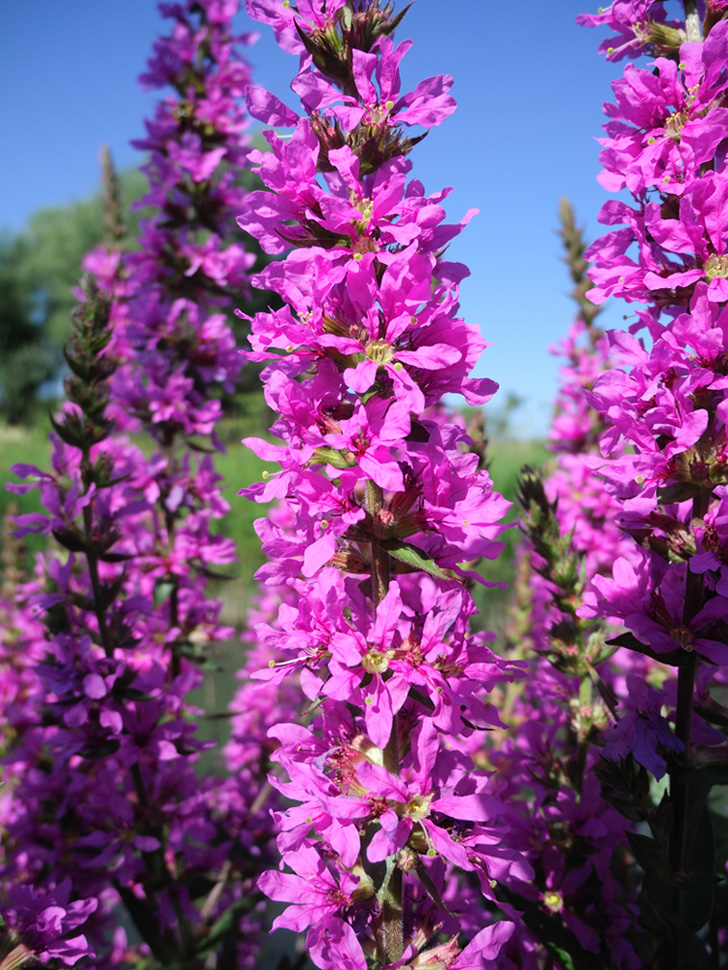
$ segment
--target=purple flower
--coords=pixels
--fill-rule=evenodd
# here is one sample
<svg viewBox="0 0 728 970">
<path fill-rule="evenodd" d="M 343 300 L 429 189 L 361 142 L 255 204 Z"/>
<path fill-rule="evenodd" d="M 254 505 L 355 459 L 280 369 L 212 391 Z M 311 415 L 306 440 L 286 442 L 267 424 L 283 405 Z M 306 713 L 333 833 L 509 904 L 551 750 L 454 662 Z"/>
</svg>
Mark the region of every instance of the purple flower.
<svg viewBox="0 0 728 970">
<path fill-rule="evenodd" d="M 40 961 L 44 963 L 55 958 L 66 966 L 73 966 L 83 957 L 95 957 L 94 951 L 83 934 L 71 935 L 98 908 L 98 898 L 70 900 L 72 886 L 69 878 L 46 891 L 17 885 L 9 887 L 7 900 L 2 911 L 3 919 Z"/>
<path fill-rule="evenodd" d="M 685 749 L 684 744 L 675 736 L 661 710 L 664 701 L 663 694 L 645 685 L 638 677 L 631 675 L 627 677 L 628 696 L 627 700 L 630 710 L 620 713 L 620 718 L 609 734 L 603 752 L 605 759 L 614 761 L 622 759 L 631 753 L 637 762 L 645 767 L 658 780 L 664 776 L 667 766 L 661 751 L 681 752 Z"/>
<path fill-rule="evenodd" d="M 271 871 L 264 872 L 257 881 L 261 890 L 273 899 L 293 904 L 273 921 L 273 929 L 283 927 L 296 931 L 300 931 L 310 926 L 317 927 L 338 915 L 351 904 L 353 892 L 358 888 L 358 881 L 346 872 L 340 873 L 340 879 L 336 879 L 314 847 L 305 845 L 296 851 L 287 853 L 285 862 L 294 870 L 294 874 Z"/>
</svg>

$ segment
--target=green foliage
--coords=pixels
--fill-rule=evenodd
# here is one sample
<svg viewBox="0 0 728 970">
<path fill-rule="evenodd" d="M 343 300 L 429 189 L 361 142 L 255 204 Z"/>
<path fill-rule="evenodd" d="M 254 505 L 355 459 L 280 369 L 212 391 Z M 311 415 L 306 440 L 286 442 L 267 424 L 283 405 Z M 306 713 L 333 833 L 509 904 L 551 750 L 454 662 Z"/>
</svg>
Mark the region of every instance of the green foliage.
<svg viewBox="0 0 728 970">
<path fill-rule="evenodd" d="M 26 228 L 18 234 L 0 241 L 0 413 L 9 424 L 31 424 L 43 407 L 38 397 L 43 389 L 49 397 L 63 367 L 62 348 L 70 333 L 70 316 L 76 301 L 72 292 L 81 274 L 81 262 L 86 253 L 100 243 L 104 236 L 104 215 L 101 195 L 96 193 L 92 198 L 62 206 L 41 210 L 32 216 Z M 133 202 L 141 198 L 146 189 L 146 180 L 139 172 L 132 170 L 123 174 L 120 180 L 122 210 L 128 213 Z M 126 222 L 132 238 L 137 233 L 140 214 L 131 214 Z"/>
<path fill-rule="evenodd" d="M 10 473 L 10 468 L 16 463 L 28 463 L 44 470 L 50 466 L 50 449 L 47 427 L 22 428 L 16 427 L 9 427 L 0 423 L 0 471 L 3 483 L 10 481 L 17 483 L 18 479 Z M 42 511 L 38 488 L 16 495 L 7 492 L 4 487 L 0 487 L 0 519 L 4 518 L 10 505 L 15 506 L 19 514 L 37 513 Z M 42 535 L 29 535 L 23 542 L 30 553 L 41 551 L 46 547 L 47 541 Z"/>
<path fill-rule="evenodd" d="M 555 964 L 565 970 L 606 970 L 614 964 L 608 957 L 589 952 L 583 948 L 574 934 L 560 917 L 547 915 L 532 901 L 508 889 L 505 885 L 501 884 L 496 888 L 496 897 L 520 911 L 522 920 L 531 932 L 541 944 L 551 959 L 551 965 Z"/>
<path fill-rule="evenodd" d="M 103 241 L 106 235 L 104 195 L 100 190 L 88 199 L 37 211 L 19 234 L 0 237 L 0 416 L 10 425 L 34 423 L 45 409 L 43 401 L 60 393 L 59 379 L 64 370 L 62 348 L 70 333 L 70 316 L 76 302 L 73 293 L 81 275 L 81 266 L 84 256 Z M 120 175 L 118 208 L 126 227 L 125 245 L 132 250 L 137 249 L 141 220 L 152 215 L 151 209 L 133 209 L 148 190 L 147 178 L 139 171 L 131 168 Z M 257 312 L 281 306 L 279 297 L 267 291 L 251 288 L 249 293 L 230 293 L 231 306 L 228 321 L 240 346 L 247 345 L 248 324 L 231 313 L 234 306 L 253 316 Z M 243 369 L 235 395 L 227 395 L 222 402 L 227 413 L 240 415 L 242 406 L 237 394 L 259 388 L 259 366 L 249 365 Z M 243 243 L 256 258 L 251 273 L 260 272 L 272 258 L 262 252 L 257 242 L 231 223 L 229 242 Z M 263 187 L 259 177 L 246 169 L 239 174 L 238 181 L 251 191 Z M 268 149 L 267 144 L 260 137 L 253 142 L 257 148 Z"/>
<path fill-rule="evenodd" d="M 38 388 L 51 378 L 58 367 L 59 357 L 57 350 L 45 336 L 41 323 L 37 318 L 37 310 L 32 289 L 23 284 L 22 270 L 28 258 L 28 246 L 22 238 L 0 240 L 0 409 L 12 424 L 18 423 L 31 414 Z"/>
<path fill-rule="evenodd" d="M 400 563 L 404 564 L 406 568 L 401 571 L 423 571 L 440 578 L 452 578 L 449 574 L 437 565 L 433 559 L 411 544 L 395 539 L 381 540 L 380 546 Z"/>
<path fill-rule="evenodd" d="M 510 524 L 498 538 L 505 543 L 505 549 L 495 561 L 480 561 L 477 566 L 478 571 L 486 582 L 511 584 L 513 576 L 513 566 L 516 550 L 522 539 L 522 533 L 517 524 L 520 512 L 515 502 L 518 477 L 522 466 L 527 463 L 539 469 L 550 456 L 543 442 L 503 438 L 492 448 L 488 448 L 488 468 L 496 490 L 513 504 L 505 521 Z M 477 587 L 472 592 L 480 614 L 474 618 L 474 629 L 503 630 L 512 590 L 495 587 L 488 588 Z"/>
</svg>

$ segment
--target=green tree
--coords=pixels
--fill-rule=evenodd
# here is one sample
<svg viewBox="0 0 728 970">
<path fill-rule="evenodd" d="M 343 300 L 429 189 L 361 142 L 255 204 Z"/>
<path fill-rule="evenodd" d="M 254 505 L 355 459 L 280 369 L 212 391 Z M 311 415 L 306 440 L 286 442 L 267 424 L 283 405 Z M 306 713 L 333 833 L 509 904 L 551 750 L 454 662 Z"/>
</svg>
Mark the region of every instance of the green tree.
<svg viewBox="0 0 728 970">
<path fill-rule="evenodd" d="M 89 250 L 100 243 L 104 236 L 104 209 L 100 192 L 89 199 L 62 206 L 40 210 L 32 216 L 26 228 L 16 235 L 6 235 L 0 242 L 0 413 L 9 424 L 32 423 L 39 407 L 39 392 L 44 389 L 49 395 L 63 368 L 61 349 L 68 336 L 71 312 L 75 304 L 72 292 L 80 277 L 82 259 Z M 143 196 L 147 181 L 141 173 L 131 170 L 122 175 L 120 181 L 122 212 L 130 213 L 131 205 Z M 132 212 L 126 221 L 132 238 L 137 234 L 139 214 Z"/>
<path fill-rule="evenodd" d="M 3 238 L 0 242 L 0 409 L 8 422 L 14 424 L 26 420 L 32 416 L 39 388 L 53 376 L 59 365 L 57 350 L 47 338 L 41 322 L 40 307 L 35 303 L 33 291 L 24 284 L 23 271 L 28 255 L 28 247 L 24 238 Z"/>
<path fill-rule="evenodd" d="M 60 392 L 60 378 L 65 368 L 61 350 L 69 334 L 71 313 L 75 305 L 73 290 L 81 276 L 81 264 L 85 254 L 108 237 L 108 211 L 103 192 L 99 191 L 88 199 L 57 207 L 39 210 L 20 233 L 0 238 L 0 415 L 8 424 L 31 424 L 56 387 Z M 138 248 L 139 221 L 153 214 L 152 210 L 135 208 L 148 189 L 147 179 L 139 170 L 124 171 L 118 178 L 119 197 L 114 204 L 127 229 L 123 244 L 132 250 Z M 247 346 L 248 324 L 232 314 L 232 307 L 238 307 L 250 314 L 281 306 L 280 297 L 267 291 L 253 290 L 248 301 L 242 295 L 231 293 L 230 323 L 240 346 Z M 226 395 L 223 402 L 226 412 L 233 414 L 258 408 L 260 366 L 250 365 L 242 371 L 235 395 Z M 253 272 L 258 272 L 271 260 L 251 237 L 236 230 L 229 242 L 241 240 L 256 257 Z M 242 171 L 238 179 L 250 190 L 262 188 L 261 180 L 251 171 Z M 267 150 L 268 144 L 258 134 L 253 141 L 254 146 Z"/>
</svg>

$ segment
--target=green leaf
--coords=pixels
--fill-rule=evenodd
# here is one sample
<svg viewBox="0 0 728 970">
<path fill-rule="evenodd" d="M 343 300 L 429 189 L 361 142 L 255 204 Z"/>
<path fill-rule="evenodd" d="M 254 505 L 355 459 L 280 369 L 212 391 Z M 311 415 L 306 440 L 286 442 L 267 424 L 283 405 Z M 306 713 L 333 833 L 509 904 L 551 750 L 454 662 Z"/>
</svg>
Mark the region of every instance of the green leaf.
<svg viewBox="0 0 728 970">
<path fill-rule="evenodd" d="M 362 404 L 365 404 L 375 397 L 381 394 L 384 389 L 381 383 L 375 381 L 374 385 L 368 390 L 359 395 Z M 363 359 L 366 359 L 365 354 Z"/>
<path fill-rule="evenodd" d="M 641 643 L 632 633 L 627 632 L 607 641 L 607 645 L 625 647 L 650 657 L 660 662 L 678 667 L 687 666 L 692 663 L 691 654 L 679 647 L 672 651 L 658 653 L 645 644 Z"/>
<path fill-rule="evenodd" d="M 410 8 L 415 0 L 410 0 L 412 1 L 405 6 L 399 13 L 390 19 L 387 23 L 385 32 L 387 35 L 391 35 L 401 22 L 403 18 Z"/>
<path fill-rule="evenodd" d="M 457 914 L 451 911 L 442 899 L 436 887 L 423 865 L 417 869 L 417 875 L 427 893 L 436 905 L 449 916 L 457 918 Z"/>
<path fill-rule="evenodd" d="M 62 353 L 65 360 L 72 372 L 77 376 L 85 383 L 89 383 L 91 378 L 91 367 L 86 361 L 75 358 L 69 351 L 68 346 L 62 347 Z"/>
<path fill-rule="evenodd" d="M 154 695 L 148 693 L 135 687 L 123 687 L 120 691 L 120 696 L 124 697 L 130 700 L 137 701 L 145 701 L 154 699 Z"/>
<path fill-rule="evenodd" d="M 100 584 L 98 592 L 98 601 L 95 605 L 104 611 L 110 606 L 119 595 L 122 589 L 126 577 L 123 572 L 112 584 Z"/>
<path fill-rule="evenodd" d="M 175 583 L 164 581 L 159 583 L 155 586 L 153 599 L 155 607 L 159 607 L 170 597 L 175 587 Z"/>
<path fill-rule="evenodd" d="M 706 704 L 695 704 L 694 709 L 698 714 L 710 723 L 714 724 L 721 727 L 728 727 L 728 709 L 711 698 Z"/>
<path fill-rule="evenodd" d="M 654 915 L 655 925 L 651 935 L 661 937 L 673 920 L 673 889 L 674 885 L 667 855 L 667 839 L 657 839 L 637 833 L 626 833 L 632 851 L 638 863 L 644 871 L 644 876 L 640 898 L 643 904 L 648 900 L 649 906 L 643 905 L 640 923 L 644 926 L 643 919 L 650 912 Z"/>
<path fill-rule="evenodd" d="M 446 571 L 436 564 L 434 560 L 414 545 L 395 539 L 380 540 L 380 546 L 394 558 L 415 570 L 423 571 L 442 579 L 451 579 L 456 578 L 450 571 Z"/>
<path fill-rule="evenodd" d="M 598 954 L 588 952 L 583 948 L 574 934 L 558 918 L 548 915 L 533 902 L 512 891 L 499 883 L 495 891 L 496 898 L 506 902 L 522 911 L 522 919 L 529 930 L 558 962 L 564 970 L 606 970 L 610 964 L 605 964 Z"/>
<path fill-rule="evenodd" d="M 678 503 L 699 496 L 702 490 L 702 486 L 691 482 L 677 482 L 668 486 L 657 489 L 658 500 L 661 505 L 669 505 Z"/>
<path fill-rule="evenodd" d="M 684 866 L 686 878 L 680 881 L 682 920 L 689 930 L 696 933 L 709 921 L 712 912 L 716 879 L 715 844 L 711 814 L 705 802 L 706 793 L 695 789 L 689 789 L 687 849 Z"/>
<path fill-rule="evenodd" d="M 77 528 L 65 528 L 61 529 L 53 529 L 52 533 L 57 542 L 65 548 L 72 552 L 86 552 L 88 548 L 87 543 Z"/>
<path fill-rule="evenodd" d="M 595 771 L 600 783 L 602 796 L 618 811 L 626 818 L 632 821 L 645 821 L 652 811 L 652 805 L 649 799 L 649 776 L 645 768 L 638 764 L 630 753 L 627 758 L 614 763 L 603 759 L 595 765 Z"/>
<path fill-rule="evenodd" d="M 195 955 L 197 959 L 202 958 L 223 943 L 227 935 L 237 933 L 237 927 L 242 916 L 253 909 L 259 900 L 259 894 L 254 893 L 238 901 L 228 908 L 211 927 L 196 950 Z"/>
<path fill-rule="evenodd" d="M 349 459 L 344 452 L 338 450 L 332 447 L 322 446 L 315 449 L 309 464 L 324 464 L 333 466 L 335 468 L 343 470 L 354 466 L 356 462 Z"/>
<path fill-rule="evenodd" d="M 728 764 L 715 764 L 689 768 L 684 770 L 680 774 L 681 779 L 690 784 L 701 786 L 728 785 Z"/>
<path fill-rule="evenodd" d="M 114 879 L 113 884 L 121 899 L 142 939 L 148 944 L 153 954 L 163 966 L 168 966 L 174 963 L 177 955 L 172 945 L 159 931 L 160 921 L 154 907 L 150 905 L 148 901 L 137 898 L 134 892 Z"/>
<path fill-rule="evenodd" d="M 669 868 L 664 848 L 654 839 L 646 835 L 628 832 L 627 836 L 633 855 L 647 876 L 652 876 L 662 879 L 669 878 Z"/>
<path fill-rule="evenodd" d="M 211 446 L 207 446 L 201 442 L 187 437 L 186 442 L 187 446 L 194 452 L 205 454 L 218 454 L 217 449 Z"/>
</svg>

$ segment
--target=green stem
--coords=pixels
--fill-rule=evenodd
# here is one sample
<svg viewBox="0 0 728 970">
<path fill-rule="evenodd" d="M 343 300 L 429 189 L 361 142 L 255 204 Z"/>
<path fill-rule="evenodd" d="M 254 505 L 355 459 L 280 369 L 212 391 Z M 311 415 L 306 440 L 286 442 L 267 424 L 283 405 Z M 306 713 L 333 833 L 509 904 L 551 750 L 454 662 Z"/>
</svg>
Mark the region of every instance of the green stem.
<svg viewBox="0 0 728 970">
<path fill-rule="evenodd" d="M 685 754 L 679 759 L 680 763 L 677 770 L 671 773 L 670 792 L 674 814 L 669 853 L 671 867 L 673 874 L 682 870 L 685 836 L 687 785 L 678 777 L 686 759 L 690 736 L 693 694 L 697 664 L 697 656 L 693 653 L 688 664 L 679 669 L 678 678 L 675 735 L 685 746 Z"/>
<path fill-rule="evenodd" d="M 392 963 L 400 959 L 404 951 L 403 917 L 402 898 L 402 872 L 397 866 L 395 862 L 386 888 L 382 905 L 382 938 L 386 963 Z"/>
<path fill-rule="evenodd" d="M 391 963 L 400 959 L 404 950 L 403 908 L 402 909 L 403 881 L 402 872 L 396 864 L 396 860 L 393 858 L 387 862 L 388 868 L 382 902 L 382 942 L 387 963 Z M 400 753 L 398 715 L 395 715 L 389 740 L 383 752 L 383 765 L 393 775 L 399 775 L 400 763 Z"/>
<path fill-rule="evenodd" d="M 404 935 L 402 902 L 403 890 L 402 871 L 397 867 L 395 859 L 387 861 L 387 873 L 382 887 L 381 910 L 381 931 L 380 946 L 387 964 L 400 960 L 404 951 Z M 389 555 L 373 536 L 371 545 L 372 585 L 372 598 L 374 612 L 387 594 L 390 580 Z M 383 753 L 383 765 L 391 773 L 398 776 L 400 764 L 398 716 L 394 715 L 391 734 Z M 366 503 L 369 514 L 374 517 L 381 511 L 383 503 L 382 488 L 372 481 L 366 480 Z"/>
<path fill-rule="evenodd" d="M 581 727 L 577 741 L 577 747 L 572 775 L 572 783 L 579 798 L 583 791 L 584 775 L 589 744 L 587 734 L 582 733 L 583 729 Z M 591 676 L 587 675 L 581 678 L 579 693 L 579 705 L 581 709 L 592 709 L 594 701 Z"/>
<path fill-rule="evenodd" d="M 378 606 L 386 596 L 390 581 L 390 557 L 386 550 L 382 549 L 376 538 L 372 537 L 371 547 L 372 593 L 373 606 L 375 613 Z M 381 487 L 372 481 L 367 479 L 366 486 L 366 503 L 367 509 L 372 518 L 376 517 L 383 507 L 383 495 Z"/>
<path fill-rule="evenodd" d="M 685 665 L 680 667 L 678 673 L 677 696 L 675 719 L 675 735 L 684 744 L 684 752 L 674 759 L 670 772 L 670 798 L 673 810 L 673 818 L 668 847 L 668 860 L 673 877 L 684 870 L 688 799 L 688 788 L 681 775 L 689 756 L 694 689 L 698 658 L 695 653 L 691 652 Z M 682 622 L 687 628 L 703 606 L 704 590 L 702 575 L 693 572 L 687 567 Z M 693 521 L 703 519 L 709 506 L 710 492 L 704 490 L 693 501 Z M 675 917 L 679 921 L 682 905 L 682 890 L 677 883 L 673 890 L 673 909 Z M 680 970 L 683 964 L 679 944 L 672 949 L 670 956 L 671 966 L 668 970 Z"/>
<path fill-rule="evenodd" d="M 372 576 L 373 598 L 375 609 L 384 599 L 388 591 L 390 579 L 390 572 L 389 555 L 375 540 L 372 544 Z"/>
<path fill-rule="evenodd" d="M 668 861 L 673 878 L 684 869 L 685 842 L 687 815 L 687 786 L 680 776 L 680 772 L 686 762 L 689 746 L 693 695 L 697 658 L 693 652 L 689 664 L 679 669 L 678 678 L 676 716 L 676 735 L 685 745 L 684 755 L 676 758 L 670 771 L 670 798 L 673 808 L 673 817 L 668 846 Z M 680 970 L 683 966 L 679 936 L 675 945 L 671 948 L 669 957 L 670 963 L 668 970 Z M 679 921 L 682 907 L 682 892 L 680 884 L 676 882 L 673 888 L 673 911 L 676 921 Z"/>
<path fill-rule="evenodd" d="M 91 549 L 93 529 L 93 515 L 92 506 L 89 502 L 83 508 L 84 536 L 87 548 L 86 557 L 93 594 L 94 612 L 98 623 L 100 640 L 107 657 L 111 657 L 113 650 L 113 646 L 110 640 L 106 624 L 105 609 L 102 605 L 101 593 L 102 587 L 98 572 L 98 559 Z M 90 448 L 84 448 L 82 452 L 82 475 L 87 492 L 89 487 L 88 477 L 90 473 Z"/>
<path fill-rule="evenodd" d="M 702 41 L 702 28 L 699 17 L 697 6 L 697 0 L 684 0 L 686 33 L 688 42 Z"/>
<path fill-rule="evenodd" d="M 131 767 L 131 773 L 139 803 L 143 808 L 147 809 L 149 805 L 148 797 L 139 765 L 136 761 Z"/>
</svg>

